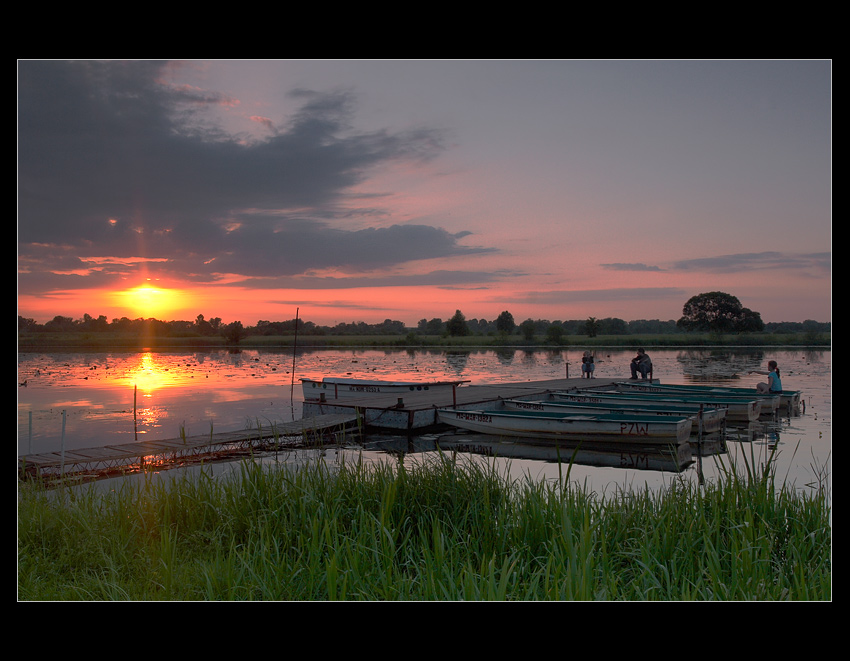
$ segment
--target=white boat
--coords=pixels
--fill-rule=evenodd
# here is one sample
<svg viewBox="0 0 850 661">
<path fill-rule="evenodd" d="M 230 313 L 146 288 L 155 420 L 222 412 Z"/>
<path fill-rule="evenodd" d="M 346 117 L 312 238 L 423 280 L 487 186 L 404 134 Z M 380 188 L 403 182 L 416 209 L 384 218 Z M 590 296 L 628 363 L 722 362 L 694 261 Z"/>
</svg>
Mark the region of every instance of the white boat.
<svg viewBox="0 0 850 661">
<path fill-rule="evenodd" d="M 366 379 L 334 377 L 325 377 L 321 380 L 306 378 L 301 379 L 304 399 L 319 399 L 323 396 L 327 399 L 334 399 L 369 396 L 374 395 L 390 395 L 401 396 L 406 394 L 438 391 L 450 391 L 468 381 L 462 380 L 438 381 L 386 381 Z"/>
<path fill-rule="evenodd" d="M 578 392 L 574 391 L 565 392 L 559 391 L 552 394 L 553 398 L 560 401 L 582 401 L 602 403 L 620 402 L 639 405 L 653 403 L 662 403 L 672 406 L 683 403 L 702 404 L 707 407 L 727 409 L 727 420 L 732 420 L 752 422 L 757 421 L 761 412 L 761 402 L 754 398 L 750 400 L 743 398 L 727 398 L 685 394 L 669 394 L 649 392 L 626 392 L 586 390 Z"/>
<path fill-rule="evenodd" d="M 694 424 L 692 433 L 713 433 L 722 429 L 727 415 L 727 408 L 713 408 L 696 404 L 679 403 L 659 404 L 652 403 L 632 404 L 613 402 L 606 403 L 590 402 L 558 402 L 550 400 L 526 400 L 507 399 L 501 401 L 506 410 L 521 410 L 535 412 L 560 412 L 566 414 L 593 415 L 603 414 L 648 415 L 691 418 Z"/>
<path fill-rule="evenodd" d="M 439 421 L 458 428 L 497 436 L 529 438 L 552 441 L 584 441 L 665 444 L 678 444 L 688 441 L 693 423 L 690 418 L 612 414 L 584 415 L 566 415 L 561 413 L 516 411 L 464 410 L 443 408 L 437 411 Z"/>
</svg>

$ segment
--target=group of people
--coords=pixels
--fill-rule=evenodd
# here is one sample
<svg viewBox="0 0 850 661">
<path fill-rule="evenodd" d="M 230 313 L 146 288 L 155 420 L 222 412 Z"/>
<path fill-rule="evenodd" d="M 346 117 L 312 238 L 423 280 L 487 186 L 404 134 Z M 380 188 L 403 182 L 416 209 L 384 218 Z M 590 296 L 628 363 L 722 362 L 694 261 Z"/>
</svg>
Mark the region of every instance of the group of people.
<svg viewBox="0 0 850 661">
<path fill-rule="evenodd" d="M 631 360 L 631 378 L 636 379 L 639 372 L 643 379 L 647 379 L 648 375 L 652 373 L 652 362 L 645 350 L 640 348 L 636 357 Z M 595 367 L 594 358 L 590 351 L 585 351 L 582 357 L 582 378 L 592 378 Z"/>
<path fill-rule="evenodd" d="M 748 374 L 759 374 L 768 376 L 767 382 L 757 383 L 756 390 L 760 393 L 772 393 L 777 394 L 782 392 L 782 384 L 777 361 L 771 359 L 768 363 L 768 371 L 751 370 Z M 638 374 L 642 380 L 651 379 L 653 369 L 651 359 L 643 348 L 639 348 L 636 355 L 630 362 L 631 379 L 639 379 Z M 595 367 L 593 354 L 589 351 L 585 351 L 582 357 L 582 378 L 591 378 Z"/>
</svg>

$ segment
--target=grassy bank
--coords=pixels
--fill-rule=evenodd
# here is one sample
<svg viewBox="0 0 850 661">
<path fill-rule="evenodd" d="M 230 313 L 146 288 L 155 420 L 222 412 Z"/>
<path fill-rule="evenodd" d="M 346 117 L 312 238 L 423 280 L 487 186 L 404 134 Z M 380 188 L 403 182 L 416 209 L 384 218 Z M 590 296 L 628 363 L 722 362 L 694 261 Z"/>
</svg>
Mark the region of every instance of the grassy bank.
<svg viewBox="0 0 850 661">
<path fill-rule="evenodd" d="M 590 347 L 689 347 L 710 346 L 749 347 L 810 346 L 831 348 L 831 334 L 781 333 L 755 333 L 732 335 L 720 335 L 708 333 L 678 333 L 646 335 L 605 335 L 594 337 L 579 335 L 565 336 L 559 344 L 546 343 L 542 337 L 530 340 L 517 335 L 504 337 L 478 335 L 459 337 L 410 334 L 405 336 L 393 335 L 328 336 L 310 335 L 297 337 L 297 346 L 305 348 L 381 347 L 410 348 L 426 347 L 467 348 L 483 347 L 502 348 L 567 348 L 571 346 Z M 227 348 L 226 340 L 219 336 L 141 337 L 135 334 L 107 333 L 61 332 L 57 333 L 18 333 L 18 351 L 59 351 L 72 349 L 103 350 L 182 349 Z M 249 336 L 238 342 L 239 349 L 292 347 L 296 341 L 294 335 L 280 336 Z"/>
<path fill-rule="evenodd" d="M 29 483 L 19 486 L 18 531 L 18 596 L 20 600 L 823 600 L 831 600 L 831 523 L 825 486 L 810 494 L 777 487 L 771 471 L 726 471 L 718 482 L 700 487 L 675 479 L 662 495 L 645 491 L 596 494 L 563 480 L 564 485 L 510 480 L 488 465 L 441 458 L 411 466 L 346 464 L 332 467 L 320 461 L 299 470 L 269 467 L 246 461 L 231 478 L 181 474 L 168 481 L 126 482 L 114 491 L 90 488 L 49 492 Z"/>
</svg>

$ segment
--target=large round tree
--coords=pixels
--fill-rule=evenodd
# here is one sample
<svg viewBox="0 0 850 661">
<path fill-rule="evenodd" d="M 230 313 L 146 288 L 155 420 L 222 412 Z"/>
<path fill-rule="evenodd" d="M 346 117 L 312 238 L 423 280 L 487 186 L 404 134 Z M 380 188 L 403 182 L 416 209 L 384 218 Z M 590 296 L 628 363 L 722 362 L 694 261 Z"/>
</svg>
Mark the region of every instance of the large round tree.
<svg viewBox="0 0 850 661">
<path fill-rule="evenodd" d="M 455 314 L 447 323 L 447 330 L 451 336 L 466 336 L 471 334 L 471 332 L 466 321 L 465 317 L 460 310 L 456 310 Z"/>
<path fill-rule="evenodd" d="M 764 329 L 764 325 L 759 314 L 742 306 L 738 298 L 723 292 L 709 292 L 694 296 L 687 301 L 683 308 L 683 315 L 677 322 L 678 327 L 688 331 L 731 332 L 745 332 L 760 331 Z"/>
</svg>

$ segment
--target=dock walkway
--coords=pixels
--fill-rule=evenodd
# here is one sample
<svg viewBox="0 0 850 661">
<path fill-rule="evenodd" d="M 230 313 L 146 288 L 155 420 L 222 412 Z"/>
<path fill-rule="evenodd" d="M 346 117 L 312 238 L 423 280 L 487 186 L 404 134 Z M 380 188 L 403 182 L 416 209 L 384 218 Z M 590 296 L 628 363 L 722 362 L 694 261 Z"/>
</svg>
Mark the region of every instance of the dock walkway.
<svg viewBox="0 0 850 661">
<path fill-rule="evenodd" d="M 539 381 L 460 386 L 448 393 L 444 391 L 418 391 L 405 393 L 403 397 L 384 395 L 368 395 L 361 398 L 329 399 L 322 401 L 315 399 L 304 400 L 303 415 L 358 413 L 366 425 L 391 430 L 418 430 L 438 424 L 437 409 L 451 407 L 469 409 L 489 406 L 500 399 L 523 398 L 543 396 L 552 391 L 583 387 L 605 387 L 623 379 L 595 379 L 570 378 Z"/>
<path fill-rule="evenodd" d="M 130 443 L 18 456 L 19 474 L 35 476 L 68 475 L 73 474 L 142 469 L 147 465 L 176 462 L 228 452 L 247 450 L 276 441 L 287 443 L 296 438 L 308 440 L 328 436 L 358 424 L 358 414 L 354 410 L 306 417 L 299 420 L 281 423 L 265 428 L 195 435 L 172 439 L 139 441 Z"/>
</svg>

